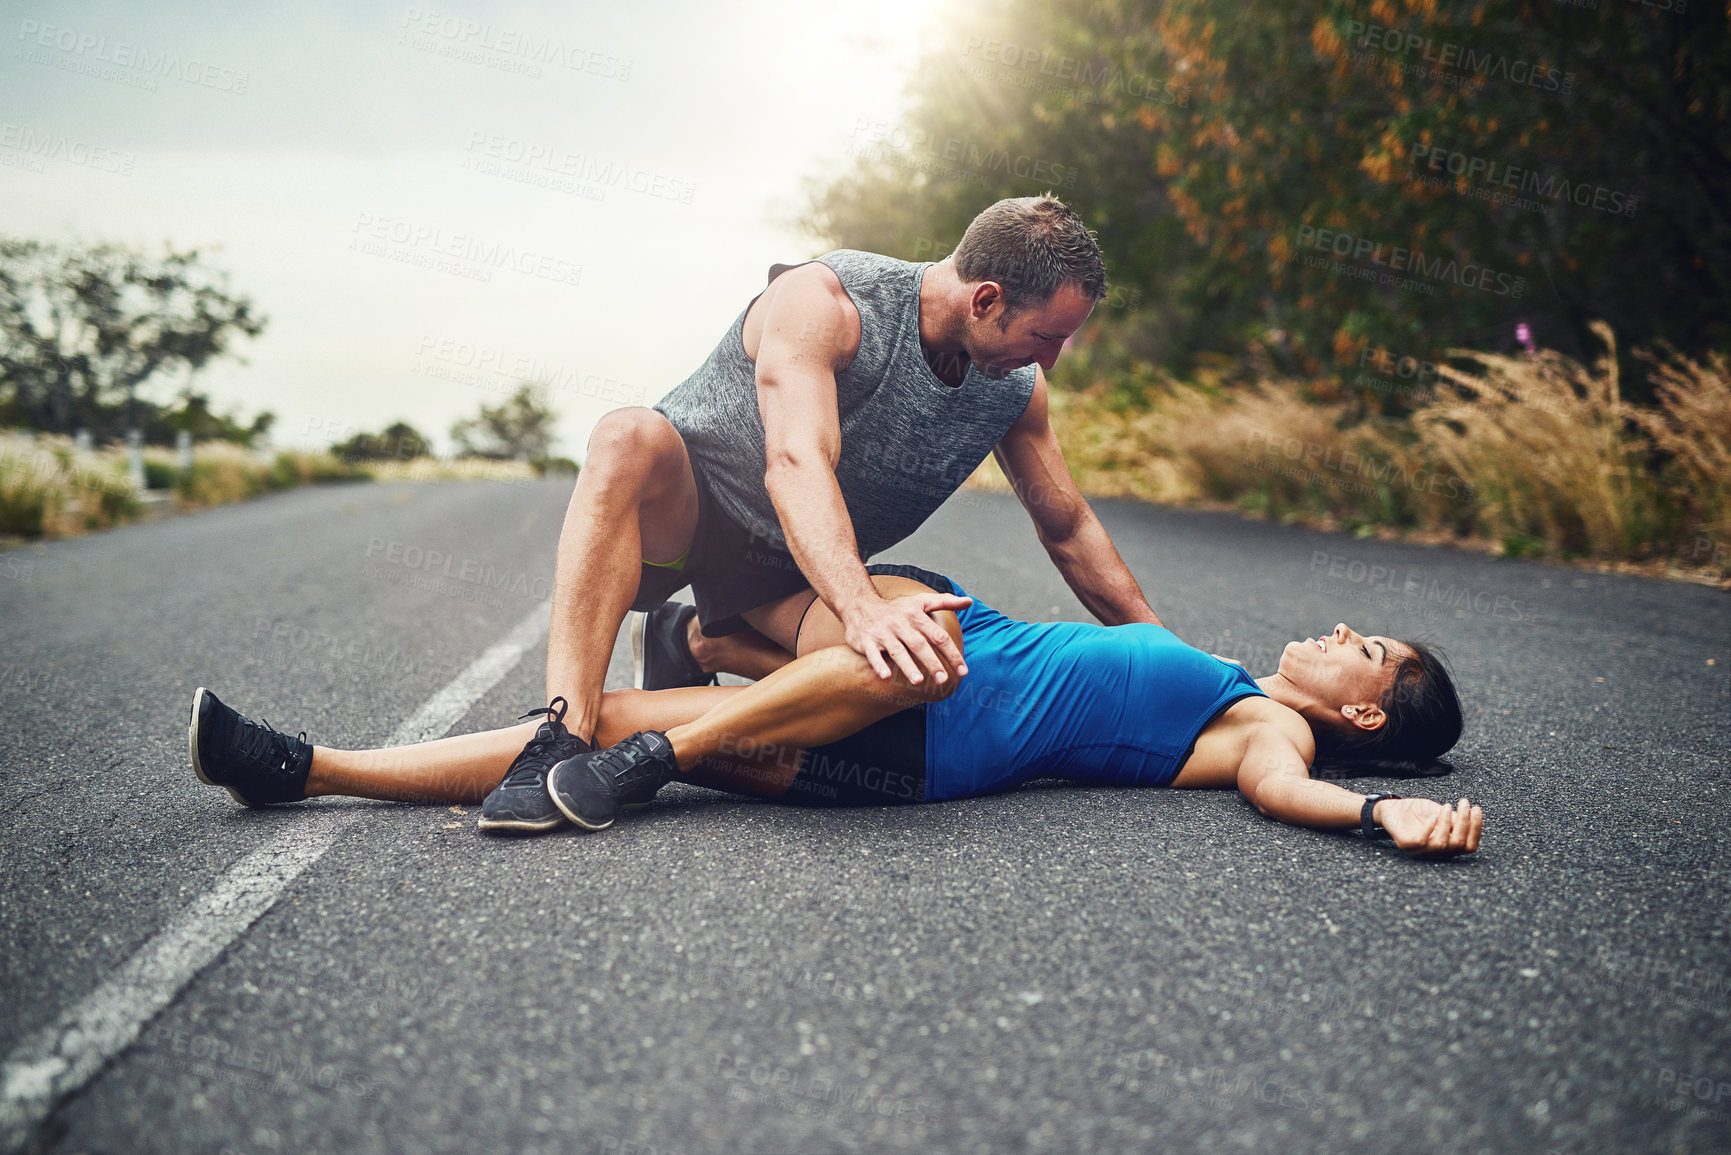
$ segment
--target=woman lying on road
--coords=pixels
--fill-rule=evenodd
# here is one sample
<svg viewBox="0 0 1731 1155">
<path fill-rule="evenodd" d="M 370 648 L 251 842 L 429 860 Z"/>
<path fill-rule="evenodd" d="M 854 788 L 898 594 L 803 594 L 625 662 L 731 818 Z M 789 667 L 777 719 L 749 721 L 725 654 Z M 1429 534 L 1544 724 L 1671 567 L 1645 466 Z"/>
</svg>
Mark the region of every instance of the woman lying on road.
<svg viewBox="0 0 1731 1155">
<path fill-rule="evenodd" d="M 545 721 L 385 750 L 353 752 L 313 746 L 242 718 L 201 687 L 193 703 L 189 745 L 195 774 L 248 806 L 328 795 L 483 804 L 482 829 L 538 831 L 573 822 L 592 831 L 610 826 L 624 807 L 646 804 L 670 780 L 805 805 L 878 805 L 968 798 L 1046 776 L 1105 784 L 1239 789 L 1262 814 L 1283 822 L 1324 829 L 1359 827 L 1419 856 L 1446 857 L 1476 850 L 1484 818 L 1478 806 L 1355 792 L 1312 776 L 1313 762 L 1338 777 L 1356 772 L 1406 777 L 1444 772 L 1437 758 L 1455 743 L 1463 729 L 1458 697 L 1441 662 L 1423 645 L 1358 635 L 1342 623 L 1328 636 L 1288 643 L 1275 673 L 1254 681 L 1241 667 L 1192 648 L 1160 626 L 1019 622 L 971 599 L 943 576 L 908 566 L 868 566 L 883 596 L 919 598 L 964 653 L 944 683 L 910 684 L 899 671 L 886 681 L 845 642 L 839 620 L 813 594 L 795 633 L 798 656 L 752 685 L 606 693 L 594 748 L 564 730 L 562 698 L 540 711 Z"/>
</svg>

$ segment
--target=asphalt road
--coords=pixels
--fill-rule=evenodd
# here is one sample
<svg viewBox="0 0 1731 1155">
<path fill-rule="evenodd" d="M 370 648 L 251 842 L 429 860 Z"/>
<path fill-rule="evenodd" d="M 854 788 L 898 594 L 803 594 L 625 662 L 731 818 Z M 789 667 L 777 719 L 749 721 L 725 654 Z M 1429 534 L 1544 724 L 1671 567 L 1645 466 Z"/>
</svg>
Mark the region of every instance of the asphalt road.
<svg viewBox="0 0 1731 1155">
<path fill-rule="evenodd" d="M 542 603 L 569 482 L 322 488 L 7 554 L 1 567 L 0 1052 L 8 1053 L 102 984 L 249 852 L 338 810 L 357 817 L 97 1075 L 57 1105 L 29 1142 L 50 1152 L 572 1151 L 610 1153 L 926 1151 L 1722 1151 L 1731 1148 L 1731 845 L 1725 812 L 1731 728 L 1731 599 L 1716 591 L 1111 502 L 1097 508 L 1161 615 L 1186 639 L 1267 673 L 1282 643 L 1334 625 L 1439 641 L 1450 655 L 1469 710 L 1455 775 L 1396 789 L 1485 805 L 1483 848 L 1445 864 L 1263 819 L 1233 793 L 1055 787 L 919 808 L 830 812 L 782 808 L 675 785 L 655 807 L 600 835 L 494 840 L 448 809 L 334 800 L 253 813 L 193 779 L 185 761 L 185 709 L 196 684 L 321 745 L 375 745 Z M 889 557 L 946 571 L 985 601 L 1021 618 L 1085 618 L 1009 498 L 962 493 Z M 489 728 L 541 703 L 543 642 L 477 701 L 456 729 Z"/>
</svg>

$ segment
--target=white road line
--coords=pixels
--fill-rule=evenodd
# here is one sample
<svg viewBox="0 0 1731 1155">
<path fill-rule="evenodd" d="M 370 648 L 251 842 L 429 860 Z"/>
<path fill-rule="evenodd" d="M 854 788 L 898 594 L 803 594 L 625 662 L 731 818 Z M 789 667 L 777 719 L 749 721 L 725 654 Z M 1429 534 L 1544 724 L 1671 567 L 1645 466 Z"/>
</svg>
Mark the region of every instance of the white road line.
<svg viewBox="0 0 1731 1155">
<path fill-rule="evenodd" d="M 0 1151 L 21 1148 L 34 1128 L 60 1099 L 81 1087 L 139 1035 L 142 1029 L 189 981 L 272 905 L 291 881 L 320 858 L 361 812 L 315 812 L 231 867 L 211 889 L 176 916 L 89 995 L 21 1042 L 0 1066 Z M 441 737 L 547 633 L 550 614 L 541 605 L 397 727 L 387 745 L 402 745 Z"/>
</svg>

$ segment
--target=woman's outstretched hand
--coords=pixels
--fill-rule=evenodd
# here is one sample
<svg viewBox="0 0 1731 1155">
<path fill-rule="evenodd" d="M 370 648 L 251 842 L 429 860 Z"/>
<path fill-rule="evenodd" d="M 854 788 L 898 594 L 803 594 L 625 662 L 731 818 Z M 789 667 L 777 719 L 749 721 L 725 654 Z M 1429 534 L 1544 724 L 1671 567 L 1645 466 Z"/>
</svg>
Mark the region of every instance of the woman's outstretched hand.
<svg viewBox="0 0 1731 1155">
<path fill-rule="evenodd" d="M 1463 797 L 1454 807 L 1423 798 L 1388 799 L 1377 803 L 1375 818 L 1391 836 L 1396 846 L 1418 857 L 1443 858 L 1471 852 L 1477 849 L 1483 824 L 1483 810 Z"/>
</svg>

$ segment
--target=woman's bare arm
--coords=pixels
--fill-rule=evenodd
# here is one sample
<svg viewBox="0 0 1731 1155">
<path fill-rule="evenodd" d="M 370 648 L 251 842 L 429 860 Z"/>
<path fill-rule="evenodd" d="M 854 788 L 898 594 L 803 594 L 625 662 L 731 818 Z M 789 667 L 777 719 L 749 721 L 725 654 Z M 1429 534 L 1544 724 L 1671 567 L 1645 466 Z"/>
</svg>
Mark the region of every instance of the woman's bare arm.
<svg viewBox="0 0 1731 1155">
<path fill-rule="evenodd" d="M 1365 796 L 1330 782 L 1310 778 L 1306 760 L 1288 738 L 1275 731 L 1252 739 L 1238 774 L 1237 788 L 1263 815 L 1285 823 L 1320 829 L 1347 829 L 1359 826 Z M 1483 823 L 1482 809 L 1462 797 L 1454 807 L 1420 798 L 1387 799 L 1377 803 L 1372 818 L 1387 830 L 1396 846 L 1417 856 L 1442 858 L 1473 852 L 1478 846 Z"/>
</svg>

